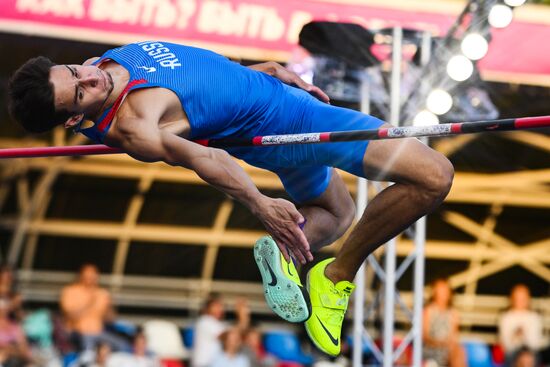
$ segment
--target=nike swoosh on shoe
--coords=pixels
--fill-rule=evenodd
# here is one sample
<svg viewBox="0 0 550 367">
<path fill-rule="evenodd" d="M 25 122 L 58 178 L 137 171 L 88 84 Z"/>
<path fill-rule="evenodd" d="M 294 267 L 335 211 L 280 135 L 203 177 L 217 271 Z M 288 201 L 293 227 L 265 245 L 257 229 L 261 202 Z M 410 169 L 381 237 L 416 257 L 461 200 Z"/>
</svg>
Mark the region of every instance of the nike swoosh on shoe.
<svg viewBox="0 0 550 367">
<path fill-rule="evenodd" d="M 338 339 L 333 337 L 333 336 L 330 332 L 325 326 L 322 321 L 321 321 L 317 315 L 316 314 L 317 319 L 327 335 L 328 335 L 332 343 L 336 346 L 340 345 L 339 344 L 339 340 Z"/>
<path fill-rule="evenodd" d="M 271 267 L 267 261 L 268 260 L 264 260 L 265 263 L 270 274 L 271 278 L 272 279 L 270 283 L 268 283 L 269 286 L 273 286 L 277 285 L 277 279 L 275 274 Z"/>
<path fill-rule="evenodd" d="M 295 274 L 292 274 L 291 270 L 290 263 L 287 263 L 287 267 L 288 273 L 291 277 L 292 276 Z"/>
</svg>

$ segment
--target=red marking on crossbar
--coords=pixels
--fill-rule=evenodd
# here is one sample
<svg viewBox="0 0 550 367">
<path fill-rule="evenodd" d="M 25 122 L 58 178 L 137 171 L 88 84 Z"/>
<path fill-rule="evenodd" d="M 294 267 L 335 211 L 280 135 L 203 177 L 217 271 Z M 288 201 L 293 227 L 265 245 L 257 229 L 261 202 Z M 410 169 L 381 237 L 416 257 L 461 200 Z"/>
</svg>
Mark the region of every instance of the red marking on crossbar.
<svg viewBox="0 0 550 367">
<path fill-rule="evenodd" d="M 319 138 L 321 142 L 330 142 L 330 133 L 320 133 Z"/>
<path fill-rule="evenodd" d="M 550 117 L 548 116 L 541 116 L 539 117 L 535 117 L 519 118 L 515 120 L 514 124 L 515 128 L 521 129 L 522 128 L 527 128 L 546 127 L 550 127 Z"/>
<path fill-rule="evenodd" d="M 378 137 L 381 138 L 386 138 L 388 136 L 388 132 L 389 128 L 380 128 L 378 131 Z"/>
<path fill-rule="evenodd" d="M 198 139 L 193 141 L 196 143 L 207 147 L 209 146 L 209 139 Z"/>
<path fill-rule="evenodd" d="M 262 138 L 261 136 L 257 136 L 252 139 L 252 142 L 254 146 L 261 146 L 262 144 Z"/>
<path fill-rule="evenodd" d="M 452 124 L 451 125 L 451 132 L 454 134 L 458 134 L 462 132 L 462 123 L 454 123 Z"/>
<path fill-rule="evenodd" d="M 118 148 L 114 148 L 103 145 L 85 145 L 81 146 L 59 146 L 43 147 L 21 148 L 0 149 L 0 158 L 36 157 L 61 156 L 75 156 L 84 155 L 107 154 L 122 153 L 122 150 Z"/>
</svg>

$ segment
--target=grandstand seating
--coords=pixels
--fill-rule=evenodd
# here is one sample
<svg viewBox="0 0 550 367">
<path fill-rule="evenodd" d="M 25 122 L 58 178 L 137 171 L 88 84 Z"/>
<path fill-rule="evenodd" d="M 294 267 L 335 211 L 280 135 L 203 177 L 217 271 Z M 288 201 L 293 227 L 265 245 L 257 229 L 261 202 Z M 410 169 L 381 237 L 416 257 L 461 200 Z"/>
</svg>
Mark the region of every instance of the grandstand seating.
<svg viewBox="0 0 550 367">
<path fill-rule="evenodd" d="M 284 331 L 278 331 L 276 332 L 270 332 L 265 334 L 264 341 L 264 345 L 267 352 L 272 354 L 281 360 L 299 363 L 308 365 L 313 363 L 313 356 L 304 354 L 301 348 L 299 339 L 297 335 L 293 333 Z"/>
<path fill-rule="evenodd" d="M 493 367 L 491 352 L 490 347 L 485 343 L 481 341 L 474 340 L 470 340 L 463 343 L 466 352 L 467 362 L 468 367 Z"/>
</svg>

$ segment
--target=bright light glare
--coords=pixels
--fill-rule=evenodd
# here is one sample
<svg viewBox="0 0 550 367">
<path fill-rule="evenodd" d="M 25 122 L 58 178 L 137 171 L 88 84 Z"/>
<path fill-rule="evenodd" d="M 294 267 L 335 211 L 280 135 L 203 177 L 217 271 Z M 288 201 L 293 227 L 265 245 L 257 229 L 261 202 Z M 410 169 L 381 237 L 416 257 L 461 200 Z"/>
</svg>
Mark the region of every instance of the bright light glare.
<svg viewBox="0 0 550 367">
<path fill-rule="evenodd" d="M 449 61 L 447 65 L 447 72 L 452 79 L 459 82 L 464 81 L 469 78 L 472 74 L 474 69 L 473 64 L 468 58 L 462 55 L 457 55 L 452 57 Z"/>
<path fill-rule="evenodd" d="M 511 22 L 513 18 L 513 12 L 511 8 L 505 5 L 501 4 L 497 4 L 492 7 L 488 17 L 490 25 L 496 28 L 504 28 L 508 26 Z"/>
<path fill-rule="evenodd" d="M 421 110 L 416 116 L 413 121 L 413 125 L 416 126 L 423 126 L 436 125 L 440 122 L 439 121 L 438 117 L 433 113 L 427 110 Z"/>
<path fill-rule="evenodd" d="M 505 3 L 510 6 L 515 7 L 523 5 L 526 1 L 527 0 L 504 0 Z"/>
<path fill-rule="evenodd" d="M 463 40 L 461 44 L 461 49 L 465 56 L 472 60 L 479 60 L 487 54 L 488 50 L 488 42 L 484 37 L 477 33 L 473 33 L 466 36 Z"/>
<path fill-rule="evenodd" d="M 438 115 L 442 115 L 446 113 L 451 109 L 453 104 L 453 100 L 451 96 L 447 91 L 440 89 L 435 89 L 428 95 L 427 102 L 427 106 L 428 110 Z"/>
</svg>

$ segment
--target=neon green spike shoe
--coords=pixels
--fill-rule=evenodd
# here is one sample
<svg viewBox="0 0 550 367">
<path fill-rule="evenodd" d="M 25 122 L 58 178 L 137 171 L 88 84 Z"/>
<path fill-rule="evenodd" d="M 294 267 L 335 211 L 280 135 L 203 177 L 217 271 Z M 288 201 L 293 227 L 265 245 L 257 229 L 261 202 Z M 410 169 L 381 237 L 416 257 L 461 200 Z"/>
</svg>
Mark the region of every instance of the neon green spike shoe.
<svg viewBox="0 0 550 367">
<path fill-rule="evenodd" d="M 287 263 L 274 240 L 269 236 L 264 236 L 257 241 L 254 247 L 254 257 L 261 274 L 265 298 L 268 305 L 276 314 L 285 320 L 294 323 L 303 322 L 308 319 L 311 313 L 311 308 L 308 295 L 301 283 L 297 270 L 292 261 Z"/>
<path fill-rule="evenodd" d="M 341 345 L 341 331 L 345 313 L 347 309 L 349 298 L 355 286 L 351 282 L 345 281 L 340 281 L 336 285 L 325 276 L 325 267 L 335 259 L 331 258 L 319 263 L 310 270 L 307 277 L 307 289 L 309 293 L 312 307 L 312 314 L 305 324 L 306 331 L 313 342 L 320 350 L 330 355 L 335 356 L 340 353 Z"/>
</svg>

